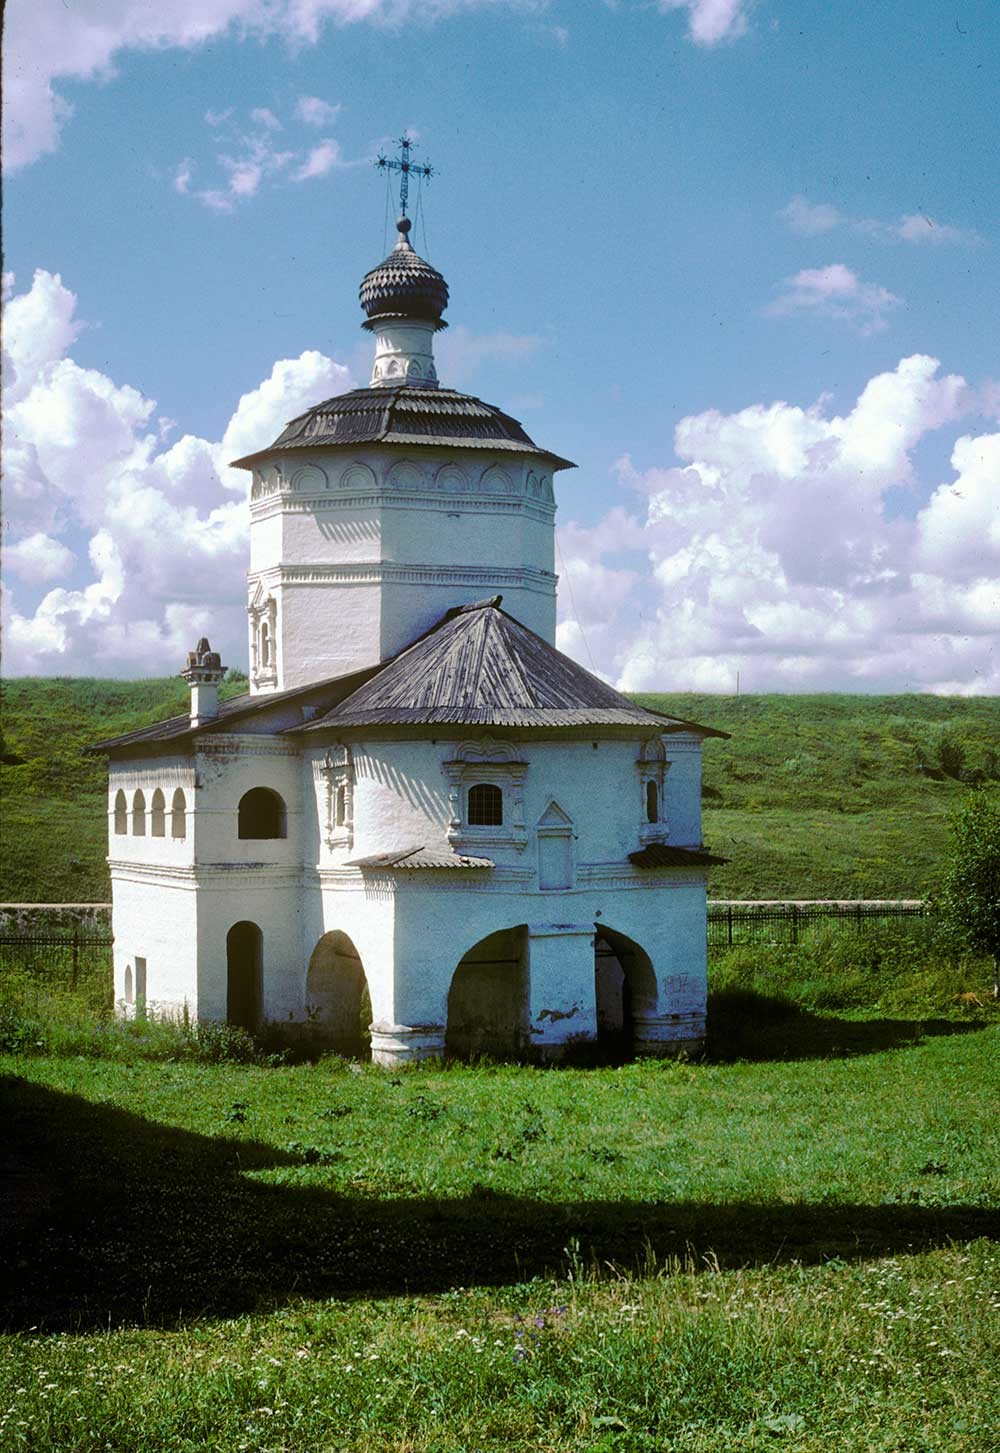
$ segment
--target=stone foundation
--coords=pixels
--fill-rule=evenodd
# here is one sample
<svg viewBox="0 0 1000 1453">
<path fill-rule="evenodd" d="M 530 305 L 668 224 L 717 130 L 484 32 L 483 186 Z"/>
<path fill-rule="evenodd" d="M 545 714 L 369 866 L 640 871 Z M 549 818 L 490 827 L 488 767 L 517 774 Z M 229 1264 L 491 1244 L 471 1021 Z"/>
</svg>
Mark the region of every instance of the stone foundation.
<svg viewBox="0 0 1000 1453">
<path fill-rule="evenodd" d="M 371 1026 L 371 1058 L 373 1063 L 386 1067 L 394 1067 L 429 1059 L 443 1058 L 445 1050 L 445 1027 L 438 1025 L 405 1026 L 380 1023 Z"/>
</svg>

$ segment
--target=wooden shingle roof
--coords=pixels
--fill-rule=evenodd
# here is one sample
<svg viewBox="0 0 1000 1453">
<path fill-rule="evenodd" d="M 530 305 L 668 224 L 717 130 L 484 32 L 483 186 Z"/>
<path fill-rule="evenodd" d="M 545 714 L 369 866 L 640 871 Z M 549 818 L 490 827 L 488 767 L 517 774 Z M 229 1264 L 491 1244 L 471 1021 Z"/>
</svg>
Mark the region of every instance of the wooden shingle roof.
<svg viewBox="0 0 1000 1453">
<path fill-rule="evenodd" d="M 555 470 L 575 467 L 571 462 L 537 445 L 518 421 L 495 406 L 455 390 L 399 385 L 362 388 L 322 401 L 288 423 L 271 446 L 234 461 L 233 467 L 250 467 L 278 451 L 336 445 L 353 447 L 362 444 L 427 445 L 496 450 L 544 457 Z"/>
<path fill-rule="evenodd" d="M 150 751 L 164 743 L 178 748 L 202 735 L 249 730 L 285 734 L 363 726 L 473 725 L 486 727 L 567 728 L 586 726 L 629 726 L 662 733 L 693 732 L 702 737 L 727 737 L 725 732 L 640 707 L 555 649 L 500 608 L 501 596 L 449 610 L 438 624 L 391 660 L 342 676 L 278 692 L 244 695 L 220 703 L 218 714 L 194 728 L 188 712 L 101 742 L 86 750 L 113 754 Z"/>
<path fill-rule="evenodd" d="M 635 726 L 658 731 L 688 731 L 714 736 L 722 733 L 642 708 L 567 657 L 500 608 L 501 596 L 449 611 L 438 625 L 384 666 L 365 683 L 302 731 L 384 725 L 462 724 L 501 727 Z"/>
</svg>

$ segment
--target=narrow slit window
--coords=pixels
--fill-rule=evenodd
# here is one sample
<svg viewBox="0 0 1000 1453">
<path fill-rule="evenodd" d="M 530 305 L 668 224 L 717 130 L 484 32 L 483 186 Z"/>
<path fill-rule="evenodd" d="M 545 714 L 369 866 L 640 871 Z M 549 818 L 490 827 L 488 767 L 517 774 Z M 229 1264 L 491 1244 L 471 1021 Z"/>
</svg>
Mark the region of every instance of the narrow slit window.
<svg viewBox="0 0 1000 1453">
<path fill-rule="evenodd" d="M 481 783 L 470 787 L 468 794 L 468 822 L 470 826 L 500 826 L 503 822 L 503 796 L 501 788 L 493 784 Z"/>
<path fill-rule="evenodd" d="M 658 786 L 655 781 L 648 781 L 646 785 L 646 814 L 648 823 L 657 823 L 659 819 L 659 795 Z"/>
</svg>

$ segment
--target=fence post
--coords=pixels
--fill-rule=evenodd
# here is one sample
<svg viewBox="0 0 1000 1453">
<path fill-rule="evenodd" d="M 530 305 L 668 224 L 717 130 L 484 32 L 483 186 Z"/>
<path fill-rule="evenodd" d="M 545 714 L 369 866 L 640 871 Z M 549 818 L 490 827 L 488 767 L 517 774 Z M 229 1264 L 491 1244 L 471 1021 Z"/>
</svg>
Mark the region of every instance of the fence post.
<svg viewBox="0 0 1000 1453">
<path fill-rule="evenodd" d="M 727 925 L 728 947 L 733 947 L 733 908 L 731 902 L 727 907 Z"/>
<path fill-rule="evenodd" d="M 856 929 L 860 934 L 862 923 L 862 906 L 859 901 L 855 906 L 855 913 Z"/>
<path fill-rule="evenodd" d="M 798 942 L 798 905 L 794 903 L 791 906 L 792 943 L 797 946 Z"/>
<path fill-rule="evenodd" d="M 74 920 L 72 946 L 72 973 L 71 982 L 74 992 L 77 986 L 78 978 L 79 942 L 79 924 L 78 920 Z"/>
</svg>

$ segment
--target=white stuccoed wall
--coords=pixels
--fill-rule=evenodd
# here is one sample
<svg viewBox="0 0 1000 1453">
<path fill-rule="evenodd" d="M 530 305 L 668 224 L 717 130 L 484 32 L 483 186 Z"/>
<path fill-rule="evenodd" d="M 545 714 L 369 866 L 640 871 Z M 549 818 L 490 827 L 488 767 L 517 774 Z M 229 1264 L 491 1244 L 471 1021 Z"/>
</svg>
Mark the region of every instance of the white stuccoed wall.
<svg viewBox="0 0 1000 1453">
<path fill-rule="evenodd" d="M 342 674 L 387 658 L 409 644 L 453 606 L 501 593 L 511 614 L 552 643 L 555 629 L 554 514 L 550 466 L 544 457 L 486 449 L 457 451 L 427 447 L 420 449 L 315 450 L 256 467 L 251 502 L 251 556 L 247 600 L 274 599 L 277 607 L 277 675 L 273 683 L 252 679 L 252 690 L 279 690 Z"/>
<path fill-rule="evenodd" d="M 114 902 L 116 999 L 124 998 L 124 967 L 140 955 L 147 960 L 147 999 L 153 1007 L 215 1020 L 226 1016 L 226 933 L 240 920 L 257 923 L 263 936 L 264 1016 L 274 1021 L 301 1021 L 306 1014 L 308 961 L 322 934 L 338 930 L 350 937 L 364 965 L 373 1005 L 375 1057 L 391 1063 L 443 1050 L 449 988 L 458 963 L 482 938 L 524 924 L 530 977 L 529 1039 L 537 1054 L 551 1058 L 595 1036 L 594 924 L 608 927 L 640 945 L 650 957 L 657 984 L 656 1004 L 636 1029 L 645 1052 L 661 1052 L 702 1039 L 706 997 L 704 872 L 694 869 L 645 871 L 627 862 L 646 824 L 639 763 L 642 738 L 589 732 L 583 741 L 493 738 L 523 762 L 523 833 L 512 833 L 511 780 L 489 762 L 467 768 L 462 787 L 496 776 L 507 792 L 503 828 L 462 828 L 457 850 L 492 858 L 495 870 L 427 870 L 383 875 L 346 866 L 351 859 L 412 847 L 450 848 L 448 762 L 486 736 L 467 729 L 462 739 L 354 740 L 353 841 L 326 842 L 327 788 L 322 769 L 329 743 L 256 734 L 202 736 L 191 755 L 113 763 L 108 801 Z M 696 735 L 667 736 L 666 836 L 677 847 L 700 844 L 700 744 Z M 539 888 L 539 819 L 551 820 L 553 802 L 571 821 L 572 886 L 549 891 Z M 260 785 L 278 792 L 286 804 L 288 838 L 247 841 L 237 838 L 237 807 L 244 792 Z M 183 787 L 188 805 L 185 840 L 150 837 L 148 807 L 157 785 L 169 803 L 174 786 Z M 147 837 L 114 834 L 113 801 L 120 785 L 129 798 L 140 785 L 147 798 Z"/>
<path fill-rule="evenodd" d="M 595 1034 L 594 927 L 602 923 L 637 942 L 650 956 L 659 987 L 656 1012 L 640 1029 L 646 1052 L 695 1043 L 703 1037 L 706 990 L 705 876 L 702 870 L 651 871 L 632 868 L 626 856 L 638 848 L 646 818 L 638 765 L 640 740 L 601 737 L 581 742 L 523 741 L 511 748 L 529 763 L 523 779 L 525 840 L 520 848 L 505 829 L 466 829 L 458 850 L 491 857 L 498 867 L 491 871 L 421 870 L 396 875 L 366 872 L 360 889 L 357 872 L 343 866 L 349 859 L 416 846 L 447 848 L 448 805 L 445 769 L 461 745 L 456 741 L 354 741 L 354 832 L 352 844 L 331 849 L 318 840 L 324 928 L 345 931 L 358 949 L 380 1008 L 374 1011 L 377 1051 L 388 1062 L 418 1053 L 441 1053 L 451 979 L 462 956 L 489 934 L 521 924 L 528 924 L 532 1042 L 537 1052 L 550 1057 Z M 673 786 L 667 800 L 669 841 L 681 847 L 700 844 L 700 782 L 698 737 L 665 738 Z M 573 888 L 544 892 L 539 888 L 537 824 L 555 800 L 573 821 Z M 304 765 L 321 821 L 326 810 L 322 778 L 315 770 L 324 752 L 310 745 Z M 489 764 L 471 770 L 468 782 L 493 777 Z M 373 925 L 392 920 L 392 933 L 372 934 Z"/>
</svg>

